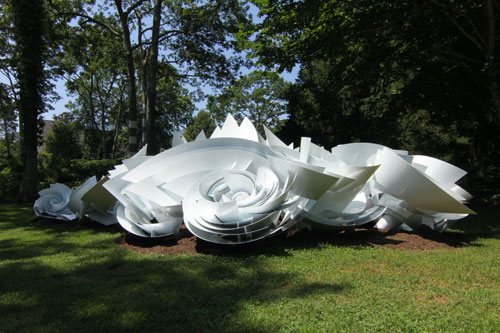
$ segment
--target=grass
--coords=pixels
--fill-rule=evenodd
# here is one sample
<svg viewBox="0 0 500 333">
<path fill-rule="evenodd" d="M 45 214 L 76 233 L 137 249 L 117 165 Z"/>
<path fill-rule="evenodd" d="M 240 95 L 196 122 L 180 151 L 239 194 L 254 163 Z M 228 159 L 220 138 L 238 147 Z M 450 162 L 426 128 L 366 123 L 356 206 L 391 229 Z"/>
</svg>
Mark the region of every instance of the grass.
<svg viewBox="0 0 500 333">
<path fill-rule="evenodd" d="M 186 255 L 166 256 L 136 253 L 122 249 L 114 242 L 121 233 L 116 229 L 78 227 L 66 224 L 34 225 L 31 206 L 0 206 L 0 332 L 155 331 L 192 332 L 267 332 L 398 331 L 499 332 L 500 326 L 500 207 L 476 208 L 480 214 L 457 223 L 451 232 L 462 233 L 472 243 L 468 247 L 428 252 L 365 247 L 356 248 L 326 245 L 310 248 L 269 248 L 254 254 L 221 256 L 209 255 Z"/>
</svg>

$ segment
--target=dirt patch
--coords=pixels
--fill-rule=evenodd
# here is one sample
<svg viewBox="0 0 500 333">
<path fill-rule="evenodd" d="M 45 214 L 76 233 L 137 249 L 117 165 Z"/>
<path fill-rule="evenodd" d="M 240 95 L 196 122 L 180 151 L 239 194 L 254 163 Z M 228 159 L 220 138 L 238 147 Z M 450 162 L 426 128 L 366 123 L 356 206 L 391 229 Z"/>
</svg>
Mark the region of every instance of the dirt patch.
<svg viewBox="0 0 500 333">
<path fill-rule="evenodd" d="M 143 238 L 127 233 L 123 234 L 115 242 L 125 249 L 144 253 L 154 253 L 166 255 L 185 254 L 210 254 L 223 255 L 246 254 L 285 254 L 285 249 L 304 248 L 312 248 L 324 244 L 349 247 L 379 247 L 406 250 L 432 251 L 438 249 L 451 249 L 470 245 L 460 234 L 448 233 L 439 234 L 426 227 L 422 227 L 412 232 L 381 232 L 375 229 L 358 229 L 347 231 L 333 232 L 301 230 L 302 231 L 293 230 L 273 237 L 242 245 L 220 245 L 207 242 L 197 238 L 182 225 L 180 232 L 174 236 L 157 238 Z M 87 219 L 80 221 L 62 221 L 46 218 L 35 218 L 31 223 L 39 228 L 47 228 L 52 230 L 69 231 L 80 229 L 91 229 L 109 233 L 124 232 L 119 225 L 115 225 L 107 227 Z"/>
<path fill-rule="evenodd" d="M 413 232 L 394 232 L 386 233 L 373 229 L 356 229 L 352 231 L 331 232 L 302 230 L 298 231 L 294 230 L 274 237 L 247 244 L 234 246 L 220 245 L 210 243 L 196 238 L 184 226 L 176 236 L 153 239 L 143 238 L 129 234 L 125 234 L 119 237 L 116 242 L 123 248 L 143 253 L 154 253 L 166 255 L 177 254 L 215 254 L 219 255 L 248 254 L 252 253 L 257 254 L 276 253 L 288 248 L 309 248 L 316 247 L 322 244 L 330 244 L 338 246 L 357 247 L 364 246 L 390 248 L 408 250 L 415 250 L 430 251 L 438 249 L 452 249 L 469 245 L 468 243 L 458 235 L 449 233 L 440 234 L 426 228 L 422 228 Z"/>
</svg>

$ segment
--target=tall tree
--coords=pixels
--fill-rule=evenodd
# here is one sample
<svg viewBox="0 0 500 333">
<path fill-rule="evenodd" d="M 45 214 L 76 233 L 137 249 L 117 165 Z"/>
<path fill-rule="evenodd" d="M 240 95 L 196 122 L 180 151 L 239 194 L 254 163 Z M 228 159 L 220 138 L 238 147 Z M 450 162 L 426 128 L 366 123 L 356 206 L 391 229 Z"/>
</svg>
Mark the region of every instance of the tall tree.
<svg viewBox="0 0 500 333">
<path fill-rule="evenodd" d="M 263 125 L 273 129 L 278 129 L 286 116 L 285 92 L 289 85 L 275 72 L 254 71 L 234 81 L 232 85 L 227 88 L 220 94 L 216 96 L 209 96 L 207 108 L 218 122 L 223 122 L 229 112 L 240 121 L 246 116 L 256 125 L 257 129 L 263 133 Z"/>
<path fill-rule="evenodd" d="M 156 107 L 157 87 L 158 65 L 160 31 L 162 4 L 162 0 L 154 0 L 153 11 L 153 20 L 151 38 L 151 43 L 149 55 L 149 68 L 147 80 L 147 89 L 146 93 L 147 99 L 145 114 L 145 121 L 144 126 L 145 136 L 145 142 L 148 143 L 148 151 L 156 154 L 159 150 L 159 142 L 155 139 L 156 131 L 157 111 Z"/>
<path fill-rule="evenodd" d="M 140 0 L 133 3 L 124 10 L 122 7 L 122 0 L 114 0 L 122 28 L 121 33 L 113 29 L 111 31 L 122 38 L 125 52 L 125 56 L 127 67 L 127 71 L 129 91 L 129 122 L 128 126 L 129 130 L 129 140 L 128 149 L 130 154 L 136 152 L 138 147 L 138 125 L 137 96 L 136 79 L 134 63 L 134 58 L 131 40 L 131 36 L 129 26 L 129 17 L 132 12 L 144 2 L 144 0 Z"/>
<path fill-rule="evenodd" d="M 127 68 L 129 91 L 130 123 L 129 121 L 131 151 L 134 140 L 133 130 L 137 124 L 134 114 L 137 104 L 136 72 L 140 67 L 143 92 L 143 101 L 145 116 L 145 138 L 152 153 L 159 148 L 155 141 L 156 136 L 149 133 L 155 131 L 157 115 L 155 94 L 158 63 L 163 62 L 175 65 L 178 70 L 176 80 L 192 78 L 211 79 L 213 84 L 221 86 L 234 72 L 238 65 L 236 58 L 228 56 L 227 50 L 234 49 L 235 42 L 231 35 L 238 31 L 240 23 L 246 20 L 246 8 L 238 0 L 226 0 L 208 1 L 204 0 L 186 1 L 178 1 L 140 0 L 131 2 L 125 7 L 123 1 L 114 0 L 112 8 L 107 0 L 101 8 L 69 13 L 67 15 L 76 15 L 86 20 L 107 28 L 113 34 L 122 39 Z M 120 24 L 119 29 L 101 18 L 106 17 L 116 17 Z M 130 35 L 135 32 L 139 33 L 135 41 Z M 135 53 L 139 53 L 139 59 L 134 57 Z"/>
<path fill-rule="evenodd" d="M 73 28 L 73 36 L 64 42 L 65 55 L 61 62 L 66 72 L 66 86 L 70 94 L 76 97 L 68 106 L 81 126 L 92 138 L 86 137 L 93 142 L 96 136 L 101 139 L 92 144 L 92 152 L 98 156 L 106 158 L 116 153 L 116 148 L 121 145 L 116 142 L 117 134 L 122 131 L 124 126 L 123 122 L 126 115 L 124 113 L 127 83 L 126 76 L 122 73 L 126 71 L 121 51 L 121 43 L 100 26 L 89 25 L 82 22 Z M 111 129 L 115 132 L 112 137 Z"/>
<path fill-rule="evenodd" d="M 157 148 L 164 149 L 171 147 L 171 137 L 174 132 L 181 131 L 192 118 L 195 107 L 191 93 L 181 85 L 177 78 L 178 74 L 175 68 L 167 63 L 159 63 L 156 103 L 156 115 L 155 124 L 156 129 L 154 133 L 157 144 Z"/>
<path fill-rule="evenodd" d="M 38 180 L 37 163 L 38 123 L 38 119 L 44 108 L 43 95 L 45 78 L 44 69 L 44 57 L 46 53 L 45 10 L 43 0 L 12 0 L 14 36 L 17 51 L 16 64 L 17 73 L 16 77 L 19 88 L 19 105 L 21 157 L 24 169 L 20 200 L 27 203 L 36 197 Z"/>
<path fill-rule="evenodd" d="M 211 80 L 212 84 L 220 86 L 224 79 L 231 77 L 238 64 L 237 57 L 228 57 L 226 51 L 234 48 L 234 41 L 231 35 L 239 29 L 238 24 L 246 21 L 245 10 L 240 1 L 228 0 L 208 1 L 198 0 L 196 1 L 153 1 L 152 5 L 140 7 L 135 10 L 137 19 L 136 23 L 139 43 L 137 45 L 141 59 L 141 64 L 143 95 L 143 103 L 145 111 L 144 122 L 144 138 L 151 153 L 156 152 L 158 146 L 156 142 L 155 125 L 160 117 L 155 99 L 155 78 L 158 70 L 157 61 L 174 65 L 178 70 L 171 73 L 173 79 L 178 80 L 194 79 Z M 143 26 L 144 18 L 148 12 L 152 17 L 152 27 Z"/>
</svg>

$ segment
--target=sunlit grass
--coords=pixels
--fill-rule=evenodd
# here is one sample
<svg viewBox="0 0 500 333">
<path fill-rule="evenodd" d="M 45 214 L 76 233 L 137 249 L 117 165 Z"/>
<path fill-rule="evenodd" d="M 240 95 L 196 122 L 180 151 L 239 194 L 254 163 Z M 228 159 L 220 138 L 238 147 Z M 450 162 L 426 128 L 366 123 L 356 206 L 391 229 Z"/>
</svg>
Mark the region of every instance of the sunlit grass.
<svg viewBox="0 0 500 333">
<path fill-rule="evenodd" d="M 115 242 L 121 233 L 118 229 L 90 228 L 76 224 L 50 224 L 34 225 L 30 206 L 1 206 L 0 211 L 0 331 L 40 331 L 44 332 L 107 331 L 175 331 L 253 332 L 410 331 L 498 331 L 500 324 L 500 213 L 499 207 L 478 209 L 479 215 L 460 222 L 451 232 L 462 233 L 470 242 L 470 246 L 451 250 L 415 251 L 365 247 L 354 248 L 324 244 L 314 248 L 269 248 L 269 254 L 209 255 L 188 255 L 166 256 L 136 253 L 122 249 Z"/>
</svg>

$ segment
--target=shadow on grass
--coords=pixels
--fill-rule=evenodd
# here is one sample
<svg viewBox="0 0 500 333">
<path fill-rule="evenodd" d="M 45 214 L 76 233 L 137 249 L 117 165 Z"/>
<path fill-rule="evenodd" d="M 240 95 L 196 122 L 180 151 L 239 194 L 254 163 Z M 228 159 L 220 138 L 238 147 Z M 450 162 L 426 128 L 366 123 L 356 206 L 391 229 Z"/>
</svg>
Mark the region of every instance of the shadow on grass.
<svg viewBox="0 0 500 333">
<path fill-rule="evenodd" d="M 67 265 L 61 268 L 36 261 L 17 261 L 5 265 L 0 272 L 2 294 L 8 299 L 0 305 L 2 327 L 15 331 L 37 327 L 49 331 L 144 331 L 161 330 L 184 331 L 244 331 L 261 332 L 279 329 L 279 323 L 272 327 L 260 327 L 258 322 L 249 321 L 239 312 L 244 310 L 246 304 L 262 304 L 280 299 L 284 302 L 312 295 L 341 293 L 349 285 L 297 282 L 289 289 L 290 282 L 298 279 L 298 275 L 282 272 L 276 272 L 263 266 L 261 261 L 248 259 L 243 261 L 235 260 L 219 262 L 215 260 L 204 261 L 199 258 L 180 257 L 167 261 L 161 258 L 127 257 L 124 251 L 109 253 L 105 252 L 97 263 L 90 259 L 81 259 L 75 266 Z M 42 245 L 53 248 L 55 252 L 64 250 L 70 257 L 75 250 L 66 248 L 68 244 L 50 242 Z M 102 248 L 98 241 L 78 250 L 83 252 Z"/>
<path fill-rule="evenodd" d="M 484 205 L 473 205 L 471 208 L 478 213 L 475 215 L 471 215 L 461 220 L 458 220 L 450 229 L 450 233 L 457 231 L 469 242 L 473 242 L 480 238 L 489 239 L 500 239 L 500 205 L 492 205 L 488 206 Z"/>
<path fill-rule="evenodd" d="M 329 284 L 306 281 L 301 275 L 277 269 L 266 260 L 257 256 L 247 256 L 239 259 L 216 256 L 146 256 L 126 251 L 113 244 L 114 234 L 105 234 L 91 230 L 94 226 L 51 223 L 42 225 L 33 225 L 27 214 L 19 213 L 20 219 L 12 219 L 6 210 L 0 209 L 0 219 L 3 230 L 13 231 L 0 244 L 0 331 L 30 331 L 34 329 L 45 331 L 165 331 L 262 332 L 275 331 L 280 328 L 279 316 L 288 309 L 276 309 L 276 322 L 267 320 L 265 326 L 259 318 L 260 306 L 270 303 L 295 301 L 300 303 L 302 299 L 317 295 L 337 295 L 353 287 L 347 283 Z"/>
<path fill-rule="evenodd" d="M 249 253 L 253 251 L 262 252 L 268 247 L 273 247 L 293 249 L 303 249 L 314 248 L 325 244 L 341 247 L 348 247 L 356 249 L 362 249 L 368 247 L 382 247 L 404 249 L 408 249 L 431 250 L 439 248 L 455 248 L 469 245 L 467 241 L 460 235 L 439 234 L 427 228 L 420 228 L 410 233 L 393 231 L 391 232 L 382 232 L 375 229 L 364 229 L 360 228 L 353 230 L 336 231 L 304 230 L 293 233 L 279 235 L 273 238 L 267 239 L 261 242 L 241 247 L 234 247 L 230 252 L 234 253 L 245 252 Z M 212 245 L 202 241 L 198 241 L 200 250 L 202 253 L 211 251 Z M 221 251 L 225 248 L 220 247 Z"/>
<path fill-rule="evenodd" d="M 112 241 L 118 237 L 118 229 L 100 227 L 87 221 L 66 223 L 34 220 L 29 206 L 11 207 L 0 207 L 0 228 L 4 237 L 0 240 L 0 331 L 31 331 L 36 329 L 43 331 L 163 331 L 264 332 L 280 330 L 280 318 L 286 317 L 289 304 L 294 304 L 295 309 L 300 308 L 303 299 L 311 297 L 328 298 L 328 302 L 335 302 L 336 297 L 350 291 L 354 286 L 344 281 L 336 283 L 319 283 L 306 280 L 304 275 L 280 269 L 280 258 L 290 255 L 288 249 L 313 247 L 326 243 L 342 246 L 361 247 L 379 245 L 399 245 L 401 240 L 389 238 L 389 234 L 378 240 L 373 238 L 370 230 L 358 230 L 356 236 L 348 233 L 327 234 L 307 232 L 279 236 L 265 241 L 241 247 L 219 247 L 196 239 L 194 246 L 197 252 L 211 255 L 150 256 L 124 251 Z M 499 238 L 499 207 L 475 207 L 479 214 L 457 222 L 453 230 L 441 236 L 462 238 L 472 242 L 480 238 Z M 271 303 L 276 320 L 262 319 L 261 311 L 268 311 Z M 179 240 L 147 240 L 152 247 Z M 424 233 L 423 237 L 439 237 L 433 233 Z"/>
<path fill-rule="evenodd" d="M 34 227 L 38 230 L 43 230 L 49 233 L 59 233 L 63 231 L 82 230 L 93 230 L 97 231 L 101 233 L 114 234 L 118 233 L 123 232 L 123 228 L 121 228 L 119 224 L 109 225 L 111 226 L 106 226 L 100 223 L 94 221 L 85 217 L 81 220 L 65 221 L 54 219 L 42 217 L 34 217 L 29 227 Z"/>
</svg>

